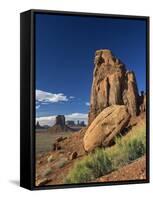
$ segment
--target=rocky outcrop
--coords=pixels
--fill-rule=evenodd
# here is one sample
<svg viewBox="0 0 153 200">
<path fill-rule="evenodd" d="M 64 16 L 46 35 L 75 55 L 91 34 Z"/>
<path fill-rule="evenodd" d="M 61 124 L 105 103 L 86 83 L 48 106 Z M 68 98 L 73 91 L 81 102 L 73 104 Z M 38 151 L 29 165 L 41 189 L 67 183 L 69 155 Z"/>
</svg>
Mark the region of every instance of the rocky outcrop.
<svg viewBox="0 0 153 200">
<path fill-rule="evenodd" d="M 95 119 L 97 115 L 107 107 L 113 105 L 124 105 L 128 108 L 128 112 L 132 115 L 130 116 L 135 116 L 139 113 L 138 98 L 139 97 L 138 92 L 136 80 L 134 72 L 130 71 L 127 71 L 125 66 L 119 59 L 114 56 L 110 50 L 106 49 L 102 50 L 100 50 L 96 51 L 95 56 L 94 64 L 95 64 L 93 75 L 93 80 L 91 92 L 90 106 L 89 119 L 89 124 Z"/>
<path fill-rule="evenodd" d="M 141 94 L 139 98 L 139 108 L 141 113 L 145 112 L 146 110 L 146 93 L 145 95 L 143 91 L 141 91 Z"/>
<path fill-rule="evenodd" d="M 65 126 L 65 116 L 63 115 L 59 115 L 56 117 L 56 121 L 55 124 L 58 125 Z"/>
<path fill-rule="evenodd" d="M 114 138 L 117 134 L 121 133 L 124 128 L 125 128 L 129 121 L 130 117 L 129 112 L 128 114 L 126 106 L 122 105 L 113 105 L 106 108 L 96 117 L 87 130 L 83 139 L 83 143 L 85 151 L 90 152 L 96 148 L 97 147 L 105 147 L 110 145 L 114 139 Z"/>
<path fill-rule="evenodd" d="M 55 124 L 47 130 L 51 133 L 69 132 L 74 131 L 74 130 L 69 127 L 65 124 L 65 116 L 63 115 L 58 115 L 56 118 Z"/>
<path fill-rule="evenodd" d="M 36 129 L 43 129 L 43 128 L 40 124 L 38 120 L 36 124 Z"/>
</svg>

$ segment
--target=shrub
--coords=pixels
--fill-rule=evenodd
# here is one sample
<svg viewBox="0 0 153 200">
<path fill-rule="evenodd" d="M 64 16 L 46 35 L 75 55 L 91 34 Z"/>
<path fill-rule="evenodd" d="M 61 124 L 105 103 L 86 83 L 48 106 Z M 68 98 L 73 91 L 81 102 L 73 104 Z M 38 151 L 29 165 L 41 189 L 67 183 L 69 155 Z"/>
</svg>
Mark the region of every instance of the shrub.
<svg viewBox="0 0 153 200">
<path fill-rule="evenodd" d="M 85 165 L 83 165 L 80 163 L 75 167 L 71 174 L 71 171 L 69 175 L 66 179 L 65 182 L 68 183 L 85 183 L 91 180 L 92 180 L 93 176 L 92 174 L 92 170 Z"/>
<path fill-rule="evenodd" d="M 112 170 L 112 166 L 111 161 L 106 151 L 105 150 L 97 149 L 94 154 L 90 155 L 89 156 L 86 162 L 86 166 L 91 169 L 92 169 L 92 174 L 93 172 L 94 177 L 98 177 L 103 175 L 111 171 Z"/>
<path fill-rule="evenodd" d="M 115 159 L 112 160 L 116 160 L 114 163 L 116 162 L 117 167 L 120 167 L 118 166 L 123 165 L 132 161 L 140 157 L 146 153 L 146 137 L 145 128 L 144 126 L 140 126 L 140 127 L 134 129 L 125 137 L 121 138 L 117 138 L 116 140 L 116 144 L 112 150 L 115 149 L 116 149 L 117 153 L 116 157 L 114 154 Z"/>
<path fill-rule="evenodd" d="M 57 162 L 56 165 L 57 167 L 61 168 L 65 166 L 68 162 L 68 160 L 64 158 L 63 158 Z"/>
<path fill-rule="evenodd" d="M 121 137 L 117 137 L 115 140 L 116 144 L 113 146 L 105 149 L 101 148 L 96 149 L 94 153 L 91 153 L 82 160 L 77 162 L 73 169 L 71 171 L 68 175 L 65 180 L 65 183 L 85 183 L 91 181 L 112 171 L 140 157 L 145 154 L 146 150 L 146 138 L 145 129 L 144 125 L 143 125 L 130 131 L 127 136 Z"/>
<path fill-rule="evenodd" d="M 46 169 L 43 173 L 43 176 L 47 176 L 51 174 L 53 171 L 51 168 Z"/>
<path fill-rule="evenodd" d="M 112 167 L 111 161 L 107 154 L 107 153 L 105 150 L 97 149 L 94 154 L 89 154 L 86 158 L 79 162 L 78 162 L 74 168 L 67 177 L 65 181 L 67 183 L 84 183 L 93 180 L 98 177 L 108 173 L 113 170 Z"/>
</svg>

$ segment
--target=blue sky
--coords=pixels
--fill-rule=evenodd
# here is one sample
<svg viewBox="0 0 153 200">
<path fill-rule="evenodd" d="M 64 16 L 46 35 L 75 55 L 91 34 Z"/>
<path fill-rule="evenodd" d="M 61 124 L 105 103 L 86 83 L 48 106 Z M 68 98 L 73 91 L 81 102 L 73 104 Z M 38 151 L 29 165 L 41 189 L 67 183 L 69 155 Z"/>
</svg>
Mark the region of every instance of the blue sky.
<svg viewBox="0 0 153 200">
<path fill-rule="evenodd" d="M 78 118 L 82 116 L 81 120 L 86 116 L 89 110 L 88 102 L 90 101 L 90 94 L 92 79 L 94 54 L 96 50 L 106 48 L 111 49 L 113 53 L 125 63 L 127 67 L 135 72 L 139 89 L 140 90 L 145 90 L 146 56 L 145 57 L 146 47 L 146 22 L 143 20 L 118 19 L 72 16 L 56 15 L 40 14 L 36 14 L 36 88 L 37 92 L 36 115 L 38 118 L 43 117 L 54 116 L 58 114 L 64 114 L 67 116 L 73 116 L 78 114 Z"/>
</svg>

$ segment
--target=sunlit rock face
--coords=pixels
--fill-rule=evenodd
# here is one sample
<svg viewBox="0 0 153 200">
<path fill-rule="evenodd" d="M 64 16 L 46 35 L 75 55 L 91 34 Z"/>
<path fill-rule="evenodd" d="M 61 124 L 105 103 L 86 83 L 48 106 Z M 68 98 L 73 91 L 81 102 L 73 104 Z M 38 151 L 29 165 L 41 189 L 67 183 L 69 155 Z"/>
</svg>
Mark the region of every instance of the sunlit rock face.
<svg viewBox="0 0 153 200">
<path fill-rule="evenodd" d="M 94 66 L 93 79 L 91 91 L 90 104 L 90 109 L 89 116 L 88 120 L 89 124 L 94 120 L 99 113 L 107 107 L 113 105 L 124 105 L 127 107 L 128 111 L 131 116 L 135 116 L 139 113 L 138 98 L 139 97 L 136 80 L 135 75 L 133 71 L 128 71 L 123 63 L 116 57 L 113 54 L 110 50 L 106 49 L 101 49 L 103 50 L 97 50 L 95 53 Z"/>
</svg>

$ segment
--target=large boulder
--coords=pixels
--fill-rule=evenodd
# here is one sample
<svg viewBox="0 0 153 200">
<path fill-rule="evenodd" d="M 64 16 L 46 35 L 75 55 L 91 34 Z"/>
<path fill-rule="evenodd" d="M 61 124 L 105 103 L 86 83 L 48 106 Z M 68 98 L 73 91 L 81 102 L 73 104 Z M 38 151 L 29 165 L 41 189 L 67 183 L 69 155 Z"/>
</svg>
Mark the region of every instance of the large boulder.
<svg viewBox="0 0 153 200">
<path fill-rule="evenodd" d="M 128 123 L 130 118 L 130 115 L 127 110 L 126 106 L 122 105 L 113 105 L 104 109 L 94 120 L 90 125 L 87 130 L 83 139 L 83 143 L 85 151 L 90 152 L 96 148 L 97 147 L 105 147 L 110 145 L 114 139 L 114 138 L 117 134 L 121 133 Z"/>
<path fill-rule="evenodd" d="M 126 68 L 124 64 L 117 58 L 113 55 L 111 51 L 107 49 L 102 49 L 104 50 L 100 50 L 96 51 L 95 56 L 93 78 L 90 101 L 90 109 L 89 116 L 88 120 L 89 124 L 94 120 L 99 113 L 107 107 L 113 105 L 125 105 L 131 115 L 131 116 L 135 116 L 139 113 L 138 98 L 139 97 L 136 80 L 134 72 L 126 70 Z"/>
</svg>

